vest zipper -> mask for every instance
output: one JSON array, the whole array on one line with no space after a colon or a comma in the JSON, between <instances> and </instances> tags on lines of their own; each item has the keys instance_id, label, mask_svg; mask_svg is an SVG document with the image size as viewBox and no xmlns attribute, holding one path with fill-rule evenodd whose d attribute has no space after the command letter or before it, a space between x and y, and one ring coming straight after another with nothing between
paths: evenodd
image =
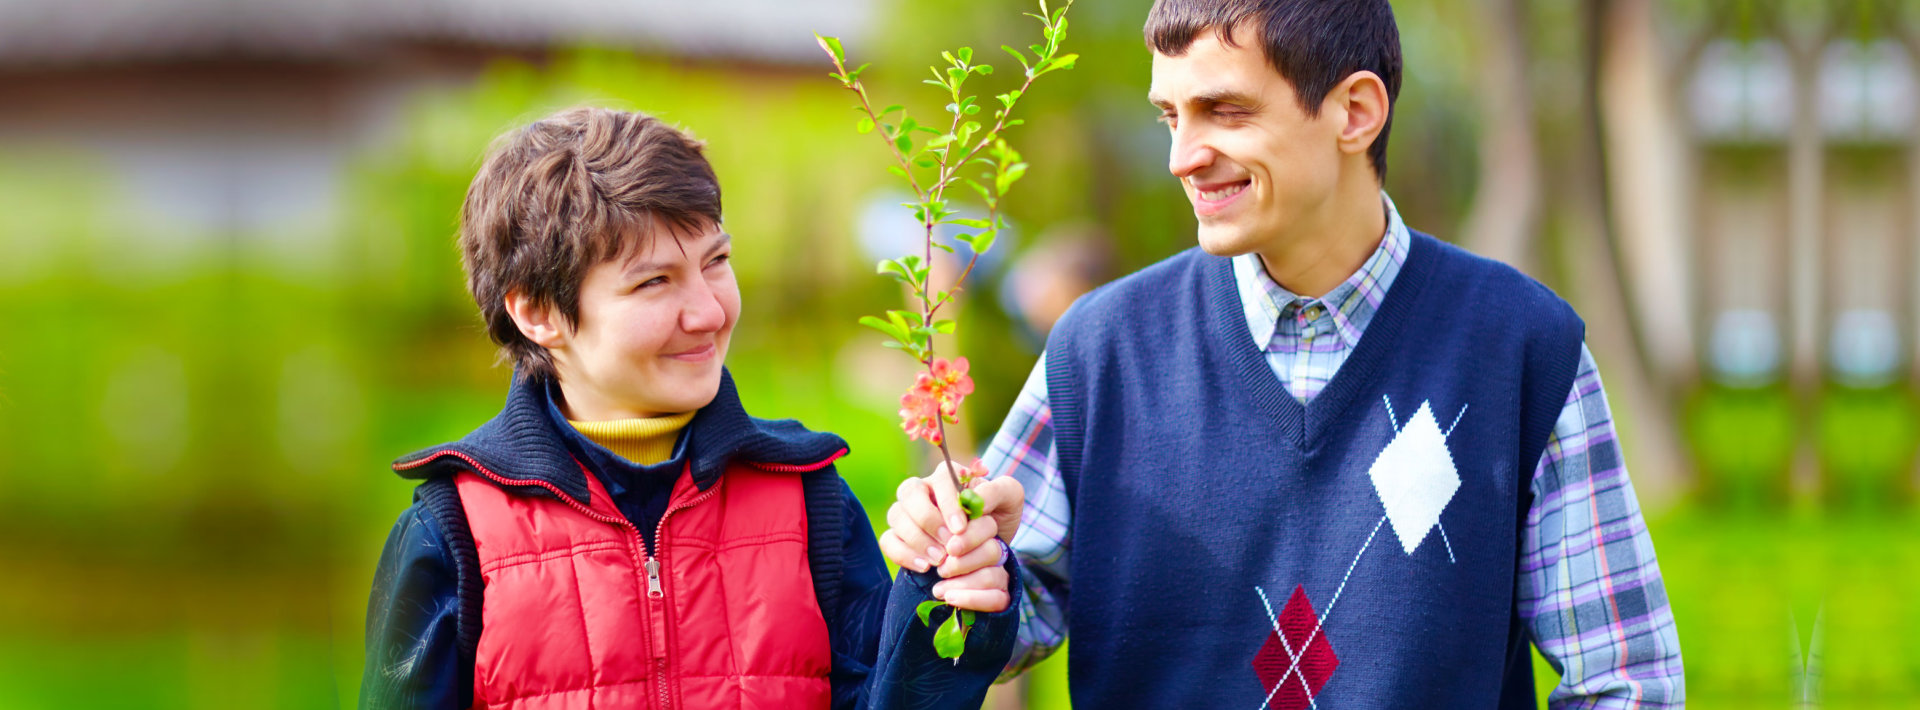
<instances>
[{"instance_id":1,"label":"vest zipper","mask_svg":"<svg viewBox=\"0 0 1920 710\"><path fill-rule=\"evenodd\" d=\"M697 504L717 493L719 489L715 486L679 504L670 506L663 514L656 527L656 533L653 539L653 548L644 565L648 578L648 601L655 606L649 615L656 638L661 640L654 646L654 658L659 676L664 679L668 671L669 658L666 653L667 640L671 627L668 617L668 604L664 602L665 590L661 573L665 565L665 532L667 523L674 513ZM672 707L670 690L666 682L658 683L659 707L668 710Z\"/></svg>"}]
</instances>

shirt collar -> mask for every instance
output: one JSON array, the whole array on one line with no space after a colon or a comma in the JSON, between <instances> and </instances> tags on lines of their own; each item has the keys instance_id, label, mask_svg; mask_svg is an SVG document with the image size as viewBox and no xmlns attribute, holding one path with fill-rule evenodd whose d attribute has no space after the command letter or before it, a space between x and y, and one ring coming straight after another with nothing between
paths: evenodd
<instances>
[{"instance_id":1,"label":"shirt collar","mask_svg":"<svg viewBox=\"0 0 1920 710\"><path fill-rule=\"evenodd\" d=\"M1270 278L1257 252L1233 257L1232 263L1251 337L1258 348L1266 349L1273 339L1281 316L1291 316L1299 309L1317 304L1323 305L1334 319L1339 333L1350 347L1356 343L1381 303L1407 257L1411 240L1408 230L1389 196L1382 190L1381 199L1387 218L1387 228L1378 246L1362 266L1334 289L1318 299L1305 298L1289 291Z\"/></svg>"}]
</instances>

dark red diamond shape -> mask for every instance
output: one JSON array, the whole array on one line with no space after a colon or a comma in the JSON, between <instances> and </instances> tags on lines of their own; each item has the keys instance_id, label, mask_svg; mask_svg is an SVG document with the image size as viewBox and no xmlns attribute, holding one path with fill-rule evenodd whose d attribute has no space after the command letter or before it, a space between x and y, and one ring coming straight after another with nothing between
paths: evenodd
<instances>
[{"instance_id":1,"label":"dark red diamond shape","mask_svg":"<svg viewBox=\"0 0 1920 710\"><path fill-rule=\"evenodd\" d=\"M1271 632L1251 664L1270 697L1269 707L1273 710L1296 710L1309 707L1309 700L1323 688L1339 663L1323 627L1317 630L1318 618L1302 587L1297 586L1278 618L1279 633ZM1294 654L1300 654L1297 665Z\"/></svg>"}]
</instances>

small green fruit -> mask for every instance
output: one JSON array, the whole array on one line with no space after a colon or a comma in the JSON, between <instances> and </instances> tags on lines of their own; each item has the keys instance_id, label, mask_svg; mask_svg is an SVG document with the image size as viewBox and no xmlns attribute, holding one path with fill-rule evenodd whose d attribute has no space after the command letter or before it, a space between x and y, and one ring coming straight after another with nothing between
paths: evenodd
<instances>
[{"instance_id":1,"label":"small green fruit","mask_svg":"<svg viewBox=\"0 0 1920 710\"><path fill-rule=\"evenodd\" d=\"M976 519L981 516L984 506L984 501L977 491L970 489L962 491L959 495L959 500L969 519Z\"/></svg>"}]
</instances>

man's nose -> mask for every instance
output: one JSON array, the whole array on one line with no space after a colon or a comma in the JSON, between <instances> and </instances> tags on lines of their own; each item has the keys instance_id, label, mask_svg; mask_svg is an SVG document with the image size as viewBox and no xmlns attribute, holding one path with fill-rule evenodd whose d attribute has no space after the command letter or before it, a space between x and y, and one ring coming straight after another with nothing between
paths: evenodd
<instances>
[{"instance_id":1,"label":"man's nose","mask_svg":"<svg viewBox=\"0 0 1920 710\"><path fill-rule=\"evenodd\" d=\"M1216 155L1203 132L1195 128L1177 127L1171 131L1172 140L1168 167L1171 174L1182 179L1210 165Z\"/></svg>"}]
</instances>

